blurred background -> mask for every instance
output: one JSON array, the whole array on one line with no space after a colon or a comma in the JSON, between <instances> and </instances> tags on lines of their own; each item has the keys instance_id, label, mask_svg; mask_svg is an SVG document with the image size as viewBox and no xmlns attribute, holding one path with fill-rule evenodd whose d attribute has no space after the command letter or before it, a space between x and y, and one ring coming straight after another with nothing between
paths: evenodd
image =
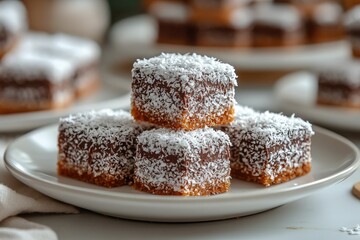
<instances>
[{"instance_id":1,"label":"blurred background","mask_svg":"<svg viewBox=\"0 0 360 240\"><path fill-rule=\"evenodd\" d=\"M125 18L144 13L145 9L142 0L124 0L120 1L116 0L47 0L39 0L35 1L27 0L22 0L28 11L30 29L38 31L63 31L82 35L82 27L92 28L94 32L99 31L93 24L100 25L107 30L115 23ZM81 26L75 24L84 24ZM68 23L72 20L72 24Z\"/></svg>"},{"instance_id":2,"label":"blurred background","mask_svg":"<svg viewBox=\"0 0 360 240\"><path fill-rule=\"evenodd\" d=\"M100 61L103 75L101 80L115 86L125 86L130 90L132 63L139 58L147 58L165 52L189 53L194 52L215 57L234 66L239 77L236 98L239 103L261 110L279 111L290 114L294 112L307 119L337 127L340 118L329 123L328 119L338 115L340 109L352 114L357 114L358 104L331 103L318 100L318 84L319 72L327 71L325 66L337 66L335 75L345 78L350 75L359 79L357 60L360 53L360 0L174 0L35 0L21 0L26 7L29 32L65 33L96 41L101 47L102 56ZM360 93L360 88L354 91Z\"/></svg>"}]
</instances>

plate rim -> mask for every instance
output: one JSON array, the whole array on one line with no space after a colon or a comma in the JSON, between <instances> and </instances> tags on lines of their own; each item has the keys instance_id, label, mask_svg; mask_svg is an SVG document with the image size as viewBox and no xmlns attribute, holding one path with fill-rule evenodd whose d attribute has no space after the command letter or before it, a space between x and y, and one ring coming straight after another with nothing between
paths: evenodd
<instances>
[{"instance_id":1,"label":"plate rim","mask_svg":"<svg viewBox=\"0 0 360 240\"><path fill-rule=\"evenodd\" d=\"M209 202L214 201L231 201L235 199L243 199L267 196L269 192L263 190L269 188L260 189L257 191L243 196L241 193L232 193L231 195L221 194L209 196L191 196L187 197L171 196L163 196L148 194L138 194L109 191L105 191L100 189L86 188L44 179L32 174L27 174L14 166L9 156L16 143L25 139L32 135L54 130L57 128L58 124L52 124L32 131L18 138L7 147L4 154L4 163L6 167L14 176L17 174L27 179L37 182L38 184L55 187L65 191L74 191L83 194L89 194L93 196L99 196L114 199L119 199L137 201L160 202L164 203L175 202L201 202L205 201ZM270 195L276 195L296 191L299 189L306 189L320 185L332 180L334 181L333 183L340 181L350 176L360 165L360 150L351 141L340 135L324 128L313 125L315 133L320 132L328 137L335 139L343 143L352 149L354 156L354 158L350 165L344 169L336 173L318 180L291 187L278 189L271 191Z\"/></svg>"}]
</instances>

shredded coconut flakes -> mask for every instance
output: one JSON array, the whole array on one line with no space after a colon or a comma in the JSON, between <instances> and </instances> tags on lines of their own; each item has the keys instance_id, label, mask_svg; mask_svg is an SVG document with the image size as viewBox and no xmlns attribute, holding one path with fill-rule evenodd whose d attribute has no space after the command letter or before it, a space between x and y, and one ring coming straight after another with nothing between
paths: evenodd
<instances>
[{"instance_id":1,"label":"shredded coconut flakes","mask_svg":"<svg viewBox=\"0 0 360 240\"><path fill-rule=\"evenodd\" d=\"M136 69L140 71L140 75L148 76L154 74L154 79L145 78L145 81L165 81L169 83L177 82L179 78L181 82L188 81L190 77L199 81L204 80L203 75L207 76L206 80L208 80L214 83L225 84L232 83L237 86L236 76L234 67L228 64L223 63L212 57L202 56L194 53L185 55L169 53L162 53L161 55L148 59L138 60L134 63L132 72L133 78L136 73Z\"/></svg>"},{"instance_id":2,"label":"shredded coconut flakes","mask_svg":"<svg viewBox=\"0 0 360 240\"><path fill-rule=\"evenodd\" d=\"M314 133L312 129L311 124L293 116L287 117L280 114L272 113L268 112L260 113L246 107L235 106L235 121L227 126L223 126L220 128L228 134L232 143L231 152L232 152L231 167L235 169L245 168L253 176L260 176L264 171L272 180L276 178L278 174L290 168L298 167L306 163L311 161L310 150L310 143L309 139ZM270 151L271 148L278 149L274 151ZM274 170L272 166L277 166L277 169Z\"/></svg>"},{"instance_id":3,"label":"shredded coconut flakes","mask_svg":"<svg viewBox=\"0 0 360 240\"><path fill-rule=\"evenodd\" d=\"M139 147L138 148L135 163L135 177L143 183L149 183L161 188L165 186L170 187L175 191L183 191L187 192L186 186L196 184L202 185L207 183L211 183L215 184L216 181L226 182L230 180L230 163L227 154L228 149L231 144L227 135L220 131L216 131L210 128L205 128L192 131L177 131L166 129L156 129L143 132L138 138ZM181 166L186 168L179 172Z\"/></svg>"},{"instance_id":4,"label":"shredded coconut flakes","mask_svg":"<svg viewBox=\"0 0 360 240\"><path fill-rule=\"evenodd\" d=\"M348 235L360 235L360 224L355 225L357 226L351 228L343 227L340 228L339 231L348 233Z\"/></svg>"},{"instance_id":5,"label":"shredded coconut flakes","mask_svg":"<svg viewBox=\"0 0 360 240\"><path fill-rule=\"evenodd\" d=\"M108 174L116 176L121 176L125 177L132 173L134 163L136 140L137 136L143 131L153 127L145 123L138 123L134 121L129 113L121 110L115 111L108 109L98 111L93 111L71 115L68 117L60 119L59 130L60 136L63 136L64 140L59 141L59 148L65 151L59 153L59 159L67 160L67 164L76 169L80 173L91 173L94 177L104 174Z\"/></svg>"},{"instance_id":6,"label":"shredded coconut flakes","mask_svg":"<svg viewBox=\"0 0 360 240\"><path fill-rule=\"evenodd\" d=\"M241 115L236 115L235 121L231 125L232 131L236 131L240 136L250 139L257 139L259 143L267 147L271 147L280 143L289 143L292 139L297 137L301 137L305 134L310 136L314 134L312 127L310 123L303 120L294 116L288 117L279 114L268 112L261 113L255 112L251 115L251 110L247 116L241 117Z\"/></svg>"},{"instance_id":7,"label":"shredded coconut flakes","mask_svg":"<svg viewBox=\"0 0 360 240\"><path fill-rule=\"evenodd\" d=\"M202 119L217 113L219 117L232 107L235 101L234 97L235 93L234 86L237 85L235 70L231 65L222 63L214 58L193 54L166 54L164 53L159 56L148 59L139 60L135 62L132 71L133 82L132 85L132 103L145 114L154 113L158 114L152 117L163 119L174 119L179 120L185 117L193 117L197 119Z\"/></svg>"}]
</instances>

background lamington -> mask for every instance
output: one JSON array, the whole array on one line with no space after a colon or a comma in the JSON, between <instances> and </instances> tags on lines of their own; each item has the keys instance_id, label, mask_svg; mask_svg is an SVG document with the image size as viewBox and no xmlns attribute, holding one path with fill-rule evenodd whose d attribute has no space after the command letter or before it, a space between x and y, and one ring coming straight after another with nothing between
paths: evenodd
<instances>
[{"instance_id":1,"label":"background lamington","mask_svg":"<svg viewBox=\"0 0 360 240\"><path fill-rule=\"evenodd\" d=\"M320 70L318 74L317 100L317 104L358 108L360 107L360 63L356 61L349 60L338 63L329 65Z\"/></svg>"},{"instance_id":2,"label":"background lamington","mask_svg":"<svg viewBox=\"0 0 360 240\"><path fill-rule=\"evenodd\" d=\"M74 99L74 92L72 87L72 83L74 74L74 68L69 62L59 59L53 58L50 56L35 54L28 52L26 53L21 52L13 54L8 54L2 61L0 65L0 113L12 113L34 111L62 108L70 105Z\"/></svg>"},{"instance_id":3,"label":"background lamington","mask_svg":"<svg viewBox=\"0 0 360 240\"><path fill-rule=\"evenodd\" d=\"M281 4L273 5L261 4L254 8L254 16L253 39L253 47L271 47L294 46L298 45L303 43L305 38L303 22L299 11L294 7L290 5Z\"/></svg>"},{"instance_id":4,"label":"background lamington","mask_svg":"<svg viewBox=\"0 0 360 240\"><path fill-rule=\"evenodd\" d=\"M77 97L86 96L98 89L100 84L99 63L101 53L99 45L92 40L66 34L51 34L36 32L30 32L25 34L17 49L13 50L19 52L30 52L34 54L49 56L53 58L58 58L69 62L74 68L73 86Z\"/></svg>"}]
</instances>

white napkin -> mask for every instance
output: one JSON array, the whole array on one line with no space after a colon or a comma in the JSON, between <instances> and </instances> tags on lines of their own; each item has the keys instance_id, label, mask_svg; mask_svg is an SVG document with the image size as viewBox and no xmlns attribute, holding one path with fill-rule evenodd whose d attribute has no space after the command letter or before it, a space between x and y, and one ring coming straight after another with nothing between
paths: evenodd
<instances>
[{"instance_id":1,"label":"white napkin","mask_svg":"<svg viewBox=\"0 0 360 240\"><path fill-rule=\"evenodd\" d=\"M24 213L40 212L43 213L77 213L78 211L72 206L59 202L44 195L28 187L15 179L6 169L3 162L3 154L7 144L17 136L12 135L0 136L0 239L23 239L30 240L35 239L39 240L44 239L50 240L57 239L55 232L48 227L33 223L19 217L15 217L16 215Z\"/></svg>"},{"instance_id":2,"label":"white napkin","mask_svg":"<svg viewBox=\"0 0 360 240\"><path fill-rule=\"evenodd\" d=\"M0 239L5 240L24 240L22 239L31 240L57 240L57 236L54 231L49 228L42 225L30 222L22 218L16 217L10 217L0 223Z\"/></svg>"}]
</instances>

